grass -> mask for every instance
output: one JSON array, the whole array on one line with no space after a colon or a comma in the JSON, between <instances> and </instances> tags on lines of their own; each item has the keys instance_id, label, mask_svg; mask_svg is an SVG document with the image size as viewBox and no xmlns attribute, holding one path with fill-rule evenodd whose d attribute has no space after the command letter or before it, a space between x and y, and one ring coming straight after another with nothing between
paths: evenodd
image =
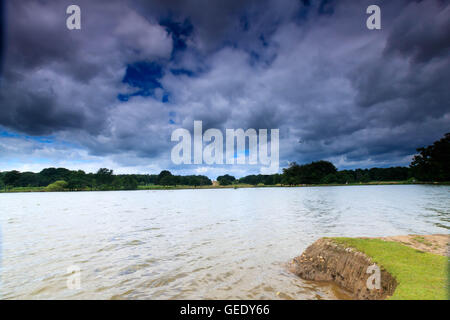
<instances>
[{"instance_id":1,"label":"grass","mask_svg":"<svg viewBox=\"0 0 450 320\"><path fill-rule=\"evenodd\" d=\"M414 235L413 240L423 244L430 247L430 246L434 245L432 243L428 241L422 236L415 236Z\"/></svg>"},{"instance_id":2,"label":"grass","mask_svg":"<svg viewBox=\"0 0 450 320\"><path fill-rule=\"evenodd\" d=\"M396 242L377 239L343 238L331 238L335 241L349 247L352 247L368 255L375 262L396 278L398 284L393 296L388 299L396 300L447 300L449 287L448 280L448 257L423 252Z\"/></svg>"},{"instance_id":3,"label":"grass","mask_svg":"<svg viewBox=\"0 0 450 320\"><path fill-rule=\"evenodd\" d=\"M422 182L396 181L372 181L372 182L340 184L314 184L292 185L280 185L282 184L271 185L257 184L259 185L243 184L236 184L224 186L219 185L197 186L186 186L180 185L172 186L150 185L139 185L137 190L169 190L192 189L213 189L232 188L236 189L243 188L269 188L280 187L289 188L308 187L355 186L359 186L363 185L367 186L374 185L394 185L417 184L427 184L450 185L450 182L442 182L436 183ZM15 187L6 189L2 188L0 189L0 193L21 192L47 192L46 187ZM67 191L100 191L95 189L93 190L89 187L78 190L64 190Z\"/></svg>"},{"instance_id":4,"label":"grass","mask_svg":"<svg viewBox=\"0 0 450 320\"><path fill-rule=\"evenodd\" d=\"M45 188L46 187L13 187L15 188L10 188L5 191L6 190L2 188L0 191L0 193L19 192L42 192L46 191Z\"/></svg>"},{"instance_id":5,"label":"grass","mask_svg":"<svg viewBox=\"0 0 450 320\"><path fill-rule=\"evenodd\" d=\"M138 186L138 190L165 190L186 189L220 189L241 188L245 188L266 187L276 187L274 186L257 186L246 184L237 184L235 185L228 185L224 186L218 185L214 185L194 186L182 185L170 186L152 185Z\"/></svg>"}]
</instances>

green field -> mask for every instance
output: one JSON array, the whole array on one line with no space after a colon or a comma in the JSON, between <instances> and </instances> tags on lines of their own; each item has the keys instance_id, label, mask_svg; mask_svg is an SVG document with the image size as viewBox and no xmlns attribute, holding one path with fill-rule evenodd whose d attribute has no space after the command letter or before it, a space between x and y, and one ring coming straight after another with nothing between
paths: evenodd
<instances>
[{"instance_id":1,"label":"green field","mask_svg":"<svg viewBox=\"0 0 450 320\"><path fill-rule=\"evenodd\" d=\"M378 239L342 238L332 238L333 240L346 246L354 248L368 255L375 262L396 278L398 285L392 297L388 298L395 300L445 300L449 299L448 292L449 288L448 277L448 265L449 261L447 257L420 251L397 242L389 241L385 241Z\"/></svg>"}]
</instances>

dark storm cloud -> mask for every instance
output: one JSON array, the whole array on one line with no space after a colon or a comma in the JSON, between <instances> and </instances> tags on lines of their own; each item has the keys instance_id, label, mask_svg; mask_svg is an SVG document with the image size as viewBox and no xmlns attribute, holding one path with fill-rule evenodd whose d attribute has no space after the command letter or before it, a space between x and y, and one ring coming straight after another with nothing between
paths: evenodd
<instances>
[{"instance_id":1,"label":"dark storm cloud","mask_svg":"<svg viewBox=\"0 0 450 320\"><path fill-rule=\"evenodd\" d=\"M7 3L8 15L8 49L5 61L5 78L1 89L2 109L0 124L25 133L38 135L74 129L97 135L101 133L108 135L111 128L109 122L109 113L113 108L121 89L127 91L126 83L121 82L127 65L139 60L167 58L172 50L171 39L165 30L154 21L148 21L131 9L125 8L118 2L113 3L106 1L78 1L82 9L83 28L79 31L69 31L65 26L67 16L65 10L71 2L65 1L20 1L11 1Z\"/></svg>"},{"instance_id":2,"label":"dark storm cloud","mask_svg":"<svg viewBox=\"0 0 450 320\"><path fill-rule=\"evenodd\" d=\"M6 123L10 126L19 131L25 132L36 135L43 134L50 134L56 131L61 130L74 128L85 125L86 117L83 113L75 110L63 109L48 95L31 92L24 92L17 96L11 96L17 92L13 91L8 94L3 91L0 94L1 101L8 101L8 107L3 107L0 116L0 123Z\"/></svg>"},{"instance_id":3,"label":"dark storm cloud","mask_svg":"<svg viewBox=\"0 0 450 320\"><path fill-rule=\"evenodd\" d=\"M388 36L385 51L386 54L398 53L407 58L411 58L414 63L422 63L427 62L434 58L444 57L448 56L450 48L450 39L449 35L450 29L450 8L446 1L426 1L409 4L395 21L392 26L392 30Z\"/></svg>"},{"instance_id":4,"label":"dark storm cloud","mask_svg":"<svg viewBox=\"0 0 450 320\"><path fill-rule=\"evenodd\" d=\"M5 42L6 44L5 38L5 34L6 34L5 30L6 24L5 26L5 21L4 4L2 0L0 3L0 77L2 76L3 64L3 57L5 49Z\"/></svg>"},{"instance_id":5,"label":"dark storm cloud","mask_svg":"<svg viewBox=\"0 0 450 320\"><path fill-rule=\"evenodd\" d=\"M448 39L450 6L438 1L411 2L399 13L397 18L391 22L392 27L388 35L382 56L368 59L365 64L355 69L350 78L357 91L355 102L360 107L366 109L363 114L370 115L366 123L378 128L388 127L403 133L408 139L399 139L397 144L380 141L380 146L386 145L386 148L375 146L371 148L374 154L388 150L402 150L404 155L410 153L413 148L429 142L428 137L433 136L437 138L439 131L444 132L450 126L441 120L448 118L450 107L450 93L447 85L450 80L450 66L449 53L450 43ZM435 129L428 127L432 123L438 124Z\"/></svg>"},{"instance_id":6,"label":"dark storm cloud","mask_svg":"<svg viewBox=\"0 0 450 320\"><path fill-rule=\"evenodd\" d=\"M193 120L203 120L203 128L279 128L281 165L294 161L331 160L341 167L407 164L416 147L431 143L448 131L450 120L450 99L448 85L450 80L449 3L436 0L416 1L298 1L294 0L166 1L76 1L82 10L82 31L69 31L65 26L65 9L72 1L8 1L8 48L6 52L3 82L0 91L0 125L10 130L32 135L52 135L87 149L92 155L109 157L122 166L140 165L148 159L160 163L160 167L170 167L171 131L179 127L192 130ZM370 31L365 27L367 6L375 3L382 8L382 29Z\"/></svg>"}]
</instances>

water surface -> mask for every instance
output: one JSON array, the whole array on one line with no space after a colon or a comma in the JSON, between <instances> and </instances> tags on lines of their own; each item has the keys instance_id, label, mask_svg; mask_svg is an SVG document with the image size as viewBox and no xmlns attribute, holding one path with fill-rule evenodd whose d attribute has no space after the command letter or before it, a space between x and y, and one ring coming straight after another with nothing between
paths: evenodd
<instances>
[{"instance_id":1,"label":"water surface","mask_svg":"<svg viewBox=\"0 0 450 320\"><path fill-rule=\"evenodd\" d=\"M448 233L450 226L450 186L403 185L399 186L354 186L338 187L178 190L53 193L32 193L0 194L0 299L47 299L51 298L100 299L331 299L341 295L330 285L304 281L289 273L285 267L287 261L300 254L310 243L323 236L383 236L416 233ZM74 265L81 269L81 290L67 289L67 268Z\"/></svg>"}]
</instances>

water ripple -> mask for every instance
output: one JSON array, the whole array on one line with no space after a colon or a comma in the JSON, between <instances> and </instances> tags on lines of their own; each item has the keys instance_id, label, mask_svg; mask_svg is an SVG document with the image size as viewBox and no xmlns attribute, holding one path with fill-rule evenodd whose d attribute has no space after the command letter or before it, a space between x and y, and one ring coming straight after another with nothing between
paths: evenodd
<instances>
[{"instance_id":1,"label":"water ripple","mask_svg":"<svg viewBox=\"0 0 450 320\"><path fill-rule=\"evenodd\" d=\"M412 233L447 233L450 228L450 186L357 186L352 187L300 188L274 188L230 190L199 190L110 192L0 194L3 209L0 218L2 249L0 296L5 299L23 298L36 299L64 298L85 299L325 299L349 297L331 284L319 284L301 280L286 270L285 263L302 252L308 245L321 236L383 236ZM81 269L81 290L67 289L67 268L75 265Z\"/></svg>"}]
</instances>

